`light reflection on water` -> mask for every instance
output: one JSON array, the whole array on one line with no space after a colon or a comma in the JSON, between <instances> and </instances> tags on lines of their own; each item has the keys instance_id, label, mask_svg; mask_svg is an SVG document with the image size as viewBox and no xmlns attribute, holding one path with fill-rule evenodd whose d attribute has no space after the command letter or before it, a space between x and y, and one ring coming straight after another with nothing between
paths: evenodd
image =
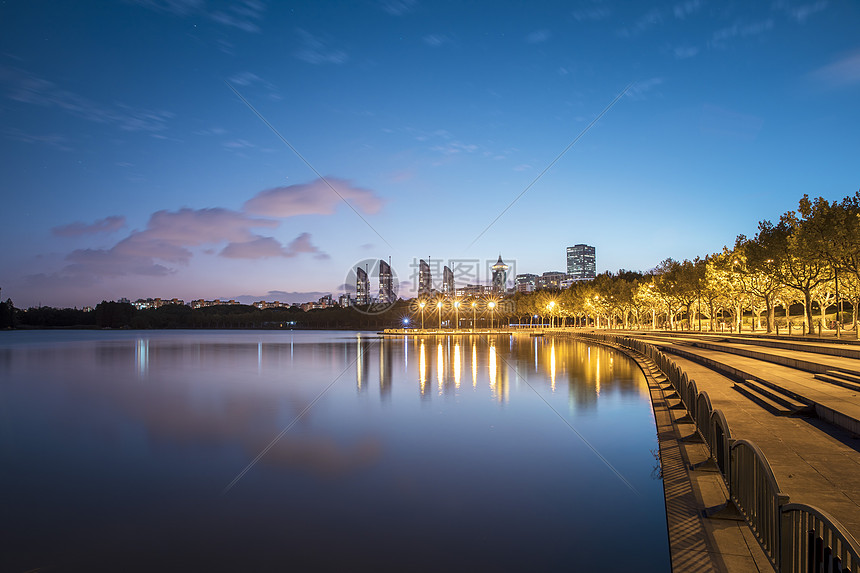
<instances>
[{"instance_id":1,"label":"light reflection on water","mask_svg":"<svg viewBox=\"0 0 860 573\"><path fill-rule=\"evenodd\" d=\"M368 563L378 570L426 570L474 568L506 570L587 569L668 571L662 484L651 477L656 439L644 377L630 361L603 348L561 340L523 337L409 337L380 339L370 332L182 332L2 333L0 340L0 390L2 394L0 460L0 484L5 497L0 526L14 551L0 551L0 570L26 570L51 564L62 570L126 569L202 569L353 569ZM640 492L636 496L555 416L558 411ZM292 422L296 423L223 498L218 493Z\"/></svg>"}]
</instances>

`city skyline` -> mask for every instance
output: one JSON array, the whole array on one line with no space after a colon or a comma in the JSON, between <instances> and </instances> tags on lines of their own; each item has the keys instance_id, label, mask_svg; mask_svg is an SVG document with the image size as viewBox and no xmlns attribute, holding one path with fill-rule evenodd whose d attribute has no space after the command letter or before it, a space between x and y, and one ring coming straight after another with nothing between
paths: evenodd
<instances>
[{"instance_id":1,"label":"city skyline","mask_svg":"<svg viewBox=\"0 0 860 573\"><path fill-rule=\"evenodd\" d=\"M860 84L860 5L816 0L758 4L685 0L644 5L607 1L547 2L526 8L480 2L462 6L407 0L384 0L343 6L254 0L234 3L134 0L101 6L18 3L0 5L0 149L5 159L0 181L4 191L0 288L18 306L88 306L103 300L147 298L308 301L342 293L354 266L365 259L390 259L401 287L410 285L414 253L446 254L437 260L519 261L516 274L566 268L560 249L583 240L601 251L595 272L651 269L668 257L681 260L718 252L739 234L754 235L757 223L795 208L803 193L835 200L856 191Z\"/></svg>"}]
</instances>

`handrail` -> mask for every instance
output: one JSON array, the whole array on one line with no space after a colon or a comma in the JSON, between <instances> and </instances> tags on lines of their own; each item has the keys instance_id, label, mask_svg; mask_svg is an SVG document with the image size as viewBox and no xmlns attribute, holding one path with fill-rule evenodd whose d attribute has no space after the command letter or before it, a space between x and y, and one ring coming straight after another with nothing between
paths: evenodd
<instances>
[{"instance_id":1,"label":"handrail","mask_svg":"<svg viewBox=\"0 0 860 573\"><path fill-rule=\"evenodd\" d=\"M789 501L789 496L782 493L767 458L755 444L747 440L738 440L731 447L730 497L746 520L772 564L779 570L780 514L780 507Z\"/></svg>"},{"instance_id":2,"label":"handrail","mask_svg":"<svg viewBox=\"0 0 860 573\"><path fill-rule=\"evenodd\" d=\"M709 396L704 390L696 397L695 408L695 423L699 433L710 448L711 440L711 427L710 420L713 410Z\"/></svg>"},{"instance_id":3,"label":"handrail","mask_svg":"<svg viewBox=\"0 0 860 573\"><path fill-rule=\"evenodd\" d=\"M711 434L711 438L708 443L711 453L714 458L721 473L726 486L730 488L731 445L733 442L731 432L724 414L721 410L717 409L712 411L710 418Z\"/></svg>"},{"instance_id":4,"label":"handrail","mask_svg":"<svg viewBox=\"0 0 860 573\"><path fill-rule=\"evenodd\" d=\"M809 573L821 571L841 573L845 572L856 573L860 572L860 543L833 517L825 511L805 504L789 503L782 507L781 526L782 533L781 560L781 571L788 573Z\"/></svg>"}]
</instances>

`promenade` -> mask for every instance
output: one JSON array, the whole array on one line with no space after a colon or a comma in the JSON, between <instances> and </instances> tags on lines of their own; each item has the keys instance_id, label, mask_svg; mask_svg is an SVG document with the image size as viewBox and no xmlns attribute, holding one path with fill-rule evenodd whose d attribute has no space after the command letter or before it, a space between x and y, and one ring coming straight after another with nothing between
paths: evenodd
<instances>
[{"instance_id":1,"label":"promenade","mask_svg":"<svg viewBox=\"0 0 860 573\"><path fill-rule=\"evenodd\" d=\"M750 440L758 446L769 462L781 492L788 495L791 502L811 505L830 513L855 539L860 538L860 354L857 341L831 338L794 338L688 332L580 330L574 336L616 335L642 341L661 350L709 396L713 408L723 412L734 439ZM689 433L693 425L677 423L683 411L674 410L672 428L661 427L661 408L668 408L670 392L662 385L663 392L651 390L661 443L674 570L752 571L773 569L757 548L750 546L750 535L690 511L688 505L698 503L700 512L727 500L726 490L713 476L720 474L690 468L710 457L705 445L672 440ZM679 482L677 463L673 469L671 459L682 454L688 467L687 479L697 493L685 501L676 495ZM697 555L690 543L690 530L704 536ZM663 374L640 362L645 373L659 383Z\"/></svg>"}]
</instances>

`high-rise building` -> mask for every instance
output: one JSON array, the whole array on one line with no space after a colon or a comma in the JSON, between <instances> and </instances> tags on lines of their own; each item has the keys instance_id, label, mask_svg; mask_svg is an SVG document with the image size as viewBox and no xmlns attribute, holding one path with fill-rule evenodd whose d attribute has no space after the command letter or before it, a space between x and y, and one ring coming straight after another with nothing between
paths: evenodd
<instances>
[{"instance_id":1,"label":"high-rise building","mask_svg":"<svg viewBox=\"0 0 860 573\"><path fill-rule=\"evenodd\" d=\"M370 285L368 275L365 269L359 267L356 268L356 305L366 305L370 304L370 298L369 293Z\"/></svg>"},{"instance_id":2,"label":"high-rise building","mask_svg":"<svg viewBox=\"0 0 860 573\"><path fill-rule=\"evenodd\" d=\"M391 267L389 263L383 260L379 260L379 303L388 304L395 302L396 296L393 287L393 282Z\"/></svg>"},{"instance_id":3,"label":"high-rise building","mask_svg":"<svg viewBox=\"0 0 860 573\"><path fill-rule=\"evenodd\" d=\"M517 292L522 292L524 293L536 291L538 275L526 273L527 274L516 274L515 283Z\"/></svg>"},{"instance_id":4,"label":"high-rise building","mask_svg":"<svg viewBox=\"0 0 860 573\"><path fill-rule=\"evenodd\" d=\"M441 287L441 291L443 295L449 297L454 294L454 275L452 270L446 265L443 269L443 279Z\"/></svg>"},{"instance_id":5,"label":"high-rise building","mask_svg":"<svg viewBox=\"0 0 860 573\"><path fill-rule=\"evenodd\" d=\"M567 273L571 279L579 281L582 280L591 280L595 278L596 274L596 264L595 247L583 244L577 244L571 247L567 247L566 253L567 257Z\"/></svg>"},{"instance_id":6,"label":"high-rise building","mask_svg":"<svg viewBox=\"0 0 860 573\"><path fill-rule=\"evenodd\" d=\"M492 270L492 286L494 294L502 295L506 294L507 273L509 266L504 263L500 254L498 260L491 268Z\"/></svg>"},{"instance_id":7,"label":"high-rise building","mask_svg":"<svg viewBox=\"0 0 860 573\"><path fill-rule=\"evenodd\" d=\"M418 296L428 296L431 294L432 286L430 268L429 264L425 260L421 259L419 262L418 289Z\"/></svg>"}]
</instances>

